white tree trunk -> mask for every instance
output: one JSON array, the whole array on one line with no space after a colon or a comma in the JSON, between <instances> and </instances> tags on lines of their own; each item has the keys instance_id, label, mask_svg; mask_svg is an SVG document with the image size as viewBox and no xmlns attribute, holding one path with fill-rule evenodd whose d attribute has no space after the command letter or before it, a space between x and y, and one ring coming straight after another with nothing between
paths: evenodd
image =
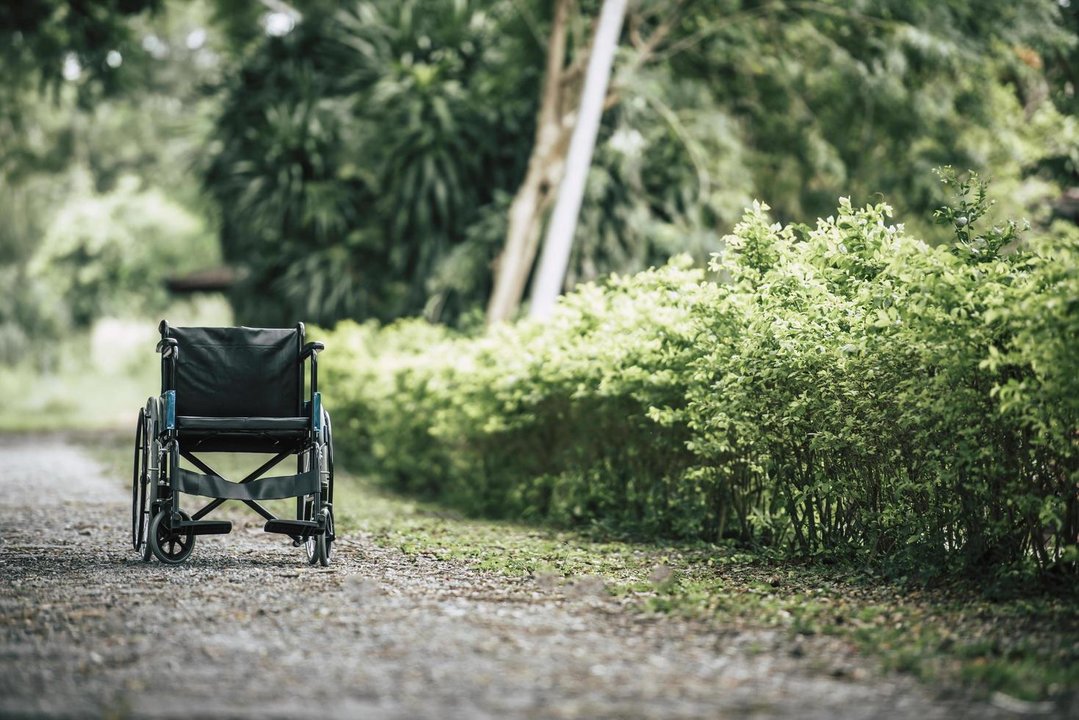
<instances>
[{"instance_id":1,"label":"white tree trunk","mask_svg":"<svg viewBox=\"0 0 1079 720\"><path fill-rule=\"evenodd\" d=\"M534 280L531 297L530 316L541 319L549 318L563 285L588 172L591 163L604 105L612 67L626 8L626 0L604 0L594 40L571 142L569 146L566 168L553 214L545 238L539 267Z\"/></svg>"},{"instance_id":2,"label":"white tree trunk","mask_svg":"<svg viewBox=\"0 0 1079 720\"><path fill-rule=\"evenodd\" d=\"M557 0L548 44L547 61L534 143L526 175L510 207L506 240L503 249L495 263L493 287L487 310L488 325L510 319L519 306L537 249L543 216L550 204L554 190L560 179L564 159L566 131L562 127L567 27L570 0Z\"/></svg>"}]
</instances>

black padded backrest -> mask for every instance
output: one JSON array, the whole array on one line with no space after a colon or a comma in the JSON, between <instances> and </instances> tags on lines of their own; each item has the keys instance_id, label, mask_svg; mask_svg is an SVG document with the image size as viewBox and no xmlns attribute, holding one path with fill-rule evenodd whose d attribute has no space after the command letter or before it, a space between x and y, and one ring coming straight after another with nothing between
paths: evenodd
<instances>
[{"instance_id":1,"label":"black padded backrest","mask_svg":"<svg viewBox=\"0 0 1079 720\"><path fill-rule=\"evenodd\" d=\"M302 377L299 366L299 356L303 340L301 327L286 329L265 329L241 327L212 328L202 327L167 327L166 333L177 340L179 349L175 383L178 415L224 417L295 417L301 414Z\"/></svg>"}]
</instances>

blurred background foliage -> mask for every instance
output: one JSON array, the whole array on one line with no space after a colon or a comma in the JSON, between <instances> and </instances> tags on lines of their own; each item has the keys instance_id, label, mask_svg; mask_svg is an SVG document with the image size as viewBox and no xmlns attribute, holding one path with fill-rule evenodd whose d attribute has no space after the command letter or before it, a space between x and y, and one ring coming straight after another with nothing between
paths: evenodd
<instances>
[{"instance_id":1,"label":"blurred background foliage","mask_svg":"<svg viewBox=\"0 0 1079 720\"><path fill-rule=\"evenodd\" d=\"M466 328L477 323L491 287L492 265L505 239L508 209L525 173L532 148L553 3L538 0L251 0L28 0L0 7L0 218L0 363L57 370L64 361L46 340L89 333L103 318L120 318L144 329L163 314L259 324L395 318L412 314ZM945 200L933 166L969 167L993 178L998 217L1029 217L1035 237L1079 216L1076 76L1079 12L1066 0L641 0L631 2L575 241L567 286L616 272L631 273L685 252L702 265L755 197L767 201L780 223L805 222L833 212L838 196L851 196L855 205L887 198L915 234L940 243L950 232L931 223L931 211ZM235 270L227 301L183 302L165 291L165 279L224 265ZM585 52L600 0L578 0L569 13L569 62ZM670 17L675 19L657 44L634 43Z\"/></svg>"},{"instance_id":2,"label":"blurred background foliage","mask_svg":"<svg viewBox=\"0 0 1079 720\"><path fill-rule=\"evenodd\" d=\"M627 42L616 69L614 102L609 103L579 225L569 285L615 271L637 271L684 250L703 260L754 197L766 198L782 221L808 220L830 212L840 194L865 201L887 195L904 218L927 218L916 230L934 240L944 236L927 219L944 198L930 169L945 163L989 172L1006 202L999 212L1047 222L1052 202L1074 175L1075 123L1054 98L1071 98L1066 60L1074 50L1073 14L1055 2L713 2L635 3L625 32L640 32L670 6L680 5L677 22L662 44L646 56ZM251 271L235 298L240 315L259 322L284 322L298 313L324 323L353 318L424 314L450 323L483 303L490 289L490 268L505 234L506 208L523 175L531 146L551 4L518 0L429 3L369 0L339 13L323 3L298 4L305 16L291 33L251 45L240 69L227 81L206 188L222 208L222 243L228 257ZM572 20L582 37L598 3L580 3Z\"/></svg>"}]
</instances>

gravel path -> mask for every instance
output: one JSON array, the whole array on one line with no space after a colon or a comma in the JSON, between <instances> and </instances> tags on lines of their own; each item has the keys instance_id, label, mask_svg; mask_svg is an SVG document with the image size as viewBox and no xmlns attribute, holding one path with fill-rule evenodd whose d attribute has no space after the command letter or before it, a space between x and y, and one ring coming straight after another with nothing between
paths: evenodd
<instances>
[{"instance_id":1,"label":"gravel path","mask_svg":"<svg viewBox=\"0 0 1079 720\"><path fill-rule=\"evenodd\" d=\"M98 465L77 447L54 438L0 438L0 717L164 717L533 718L906 717L910 718L1015 717L1006 710L953 695L941 698L909 678L882 675L837 641L820 638L795 646L776 631L730 631L628 611L589 582L559 588L472 570L463 564L408 556L357 537L342 537L333 567L309 568L301 550L253 522L224 537L201 537L188 564L174 568L139 561L128 544L130 501L119 478L104 478Z\"/></svg>"}]
</instances>

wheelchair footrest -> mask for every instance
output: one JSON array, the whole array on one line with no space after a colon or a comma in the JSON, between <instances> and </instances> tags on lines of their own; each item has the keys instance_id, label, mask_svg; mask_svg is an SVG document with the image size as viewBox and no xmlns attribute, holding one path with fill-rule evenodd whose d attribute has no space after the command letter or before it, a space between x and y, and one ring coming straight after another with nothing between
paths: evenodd
<instances>
[{"instance_id":1,"label":"wheelchair footrest","mask_svg":"<svg viewBox=\"0 0 1079 720\"><path fill-rule=\"evenodd\" d=\"M317 522L311 521L292 520L284 519L276 519L267 521L264 527L265 532L283 534L295 537L305 538L321 534L324 531L319 528Z\"/></svg>"},{"instance_id":2,"label":"wheelchair footrest","mask_svg":"<svg viewBox=\"0 0 1079 720\"><path fill-rule=\"evenodd\" d=\"M195 535L227 534L231 532L233 524L229 521L220 521L210 520L208 521L182 521L179 526L180 531L189 531Z\"/></svg>"}]
</instances>

